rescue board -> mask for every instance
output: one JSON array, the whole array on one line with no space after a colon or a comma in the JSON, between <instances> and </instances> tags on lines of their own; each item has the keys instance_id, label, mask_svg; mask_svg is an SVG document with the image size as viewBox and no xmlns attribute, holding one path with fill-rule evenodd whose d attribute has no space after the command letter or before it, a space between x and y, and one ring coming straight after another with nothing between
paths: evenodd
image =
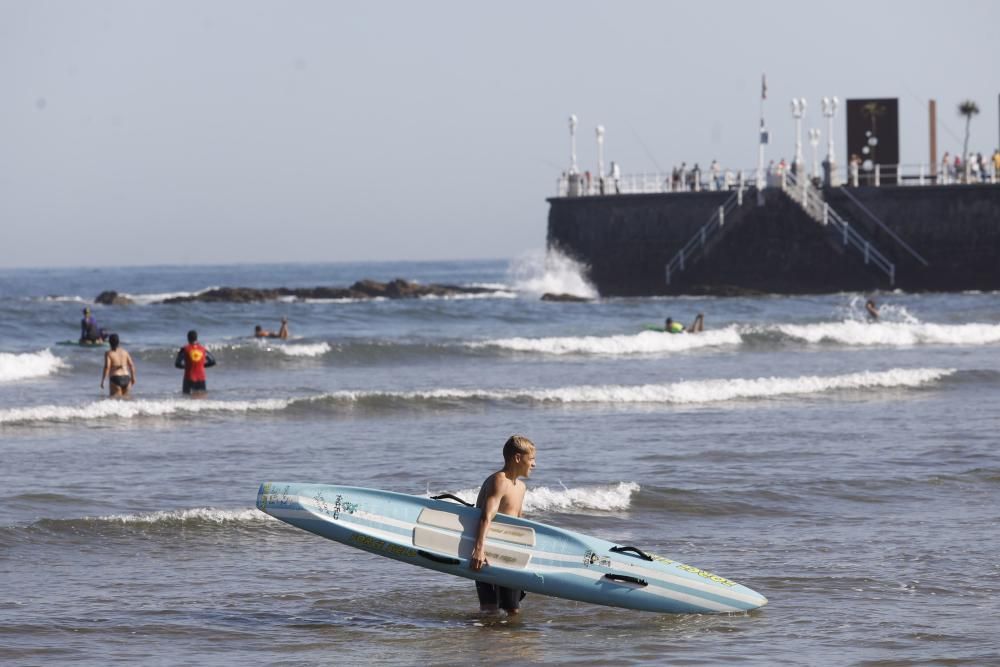
<instances>
[{"instance_id":1,"label":"rescue board","mask_svg":"<svg viewBox=\"0 0 1000 667\"><path fill-rule=\"evenodd\" d=\"M745 612L767 604L765 596L724 577L626 545L520 518L496 515L485 543L488 565L476 573L469 565L481 510L441 500L359 487L285 482L263 482L257 496L257 509L291 525L354 548L440 572L535 593L596 604L661 613L700 613Z\"/></svg>"},{"instance_id":2,"label":"rescue board","mask_svg":"<svg viewBox=\"0 0 1000 667\"><path fill-rule=\"evenodd\" d=\"M57 341L56 345L71 346L75 346L83 348L91 348L102 349L108 346L108 342L94 343L82 343L77 340L64 340L62 341Z\"/></svg>"}]
</instances>

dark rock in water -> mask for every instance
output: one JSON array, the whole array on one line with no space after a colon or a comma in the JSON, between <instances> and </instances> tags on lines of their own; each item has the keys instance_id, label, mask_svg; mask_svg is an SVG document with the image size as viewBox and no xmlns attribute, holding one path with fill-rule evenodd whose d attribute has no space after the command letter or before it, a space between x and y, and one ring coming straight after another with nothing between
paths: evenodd
<instances>
[{"instance_id":1,"label":"dark rock in water","mask_svg":"<svg viewBox=\"0 0 1000 667\"><path fill-rule=\"evenodd\" d=\"M542 295L541 300L546 301L569 302L590 302L592 299L575 295L563 293L559 294L551 293L546 293Z\"/></svg>"},{"instance_id":2,"label":"dark rock in water","mask_svg":"<svg viewBox=\"0 0 1000 667\"><path fill-rule=\"evenodd\" d=\"M445 296L487 293L495 291L489 288L446 285L421 285L398 278L387 283L367 279L355 282L350 288L326 287L302 288L280 288L268 289L237 287L222 287L193 295L167 298L162 303L209 302L228 302L245 303L276 300L285 297L300 299L360 299L381 297L390 299L409 298L416 298L424 296Z\"/></svg>"},{"instance_id":3,"label":"dark rock in water","mask_svg":"<svg viewBox=\"0 0 1000 667\"><path fill-rule=\"evenodd\" d=\"M95 303L105 305L130 305L135 304L133 300L115 291L108 290L100 293L95 299Z\"/></svg>"}]
</instances>

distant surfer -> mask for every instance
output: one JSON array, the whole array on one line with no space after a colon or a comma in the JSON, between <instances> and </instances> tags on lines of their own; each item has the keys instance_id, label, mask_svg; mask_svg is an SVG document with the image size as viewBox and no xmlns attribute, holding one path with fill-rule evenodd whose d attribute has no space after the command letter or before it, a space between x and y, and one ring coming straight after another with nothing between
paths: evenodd
<instances>
[{"instance_id":1,"label":"distant surfer","mask_svg":"<svg viewBox=\"0 0 1000 667\"><path fill-rule=\"evenodd\" d=\"M93 316L89 307L83 308L83 317L81 320L81 331L79 341L80 344L103 344L105 337L105 333L98 325L95 318Z\"/></svg>"},{"instance_id":2,"label":"distant surfer","mask_svg":"<svg viewBox=\"0 0 1000 667\"><path fill-rule=\"evenodd\" d=\"M878 321L880 316L879 311L873 299L868 299L866 302L865 307L869 321L873 322Z\"/></svg>"},{"instance_id":3,"label":"distant surfer","mask_svg":"<svg viewBox=\"0 0 1000 667\"><path fill-rule=\"evenodd\" d=\"M184 370L182 389L183 394L202 393L206 392L206 378L205 369L216 365L216 361L209 351L197 341L198 337L196 330L190 330L187 335L188 344L180 349L175 360L175 367Z\"/></svg>"},{"instance_id":4,"label":"distant surfer","mask_svg":"<svg viewBox=\"0 0 1000 667\"><path fill-rule=\"evenodd\" d=\"M515 517L521 516L526 487L519 477L529 477L535 465L535 445L524 436L512 435L503 446L504 467L486 479L481 488L476 504L481 511L476 539L470 561L471 570L478 571L489 565L484 544L492 521L497 513ZM501 608L511 615L519 614L519 605L525 594L521 591L476 580L476 587L482 612L494 612Z\"/></svg>"},{"instance_id":5,"label":"distant surfer","mask_svg":"<svg viewBox=\"0 0 1000 667\"><path fill-rule=\"evenodd\" d=\"M688 332L689 333L698 333L704 331L704 317L703 313L698 313L690 328L686 328L682 323L674 321L671 317L666 318L664 329L665 332L673 334Z\"/></svg>"},{"instance_id":6,"label":"distant surfer","mask_svg":"<svg viewBox=\"0 0 1000 667\"><path fill-rule=\"evenodd\" d=\"M254 335L257 338L274 338L287 339L289 335L287 318L282 318L280 327L277 333L263 329L259 324L255 326Z\"/></svg>"},{"instance_id":7,"label":"distant surfer","mask_svg":"<svg viewBox=\"0 0 1000 667\"><path fill-rule=\"evenodd\" d=\"M109 337L110 350L105 352L105 359L100 386L103 390L105 379L110 379L109 394L112 397L123 397L127 396L131 387L136 381L135 365L129 353L125 350L118 347L120 342L118 334L112 333Z\"/></svg>"}]
</instances>

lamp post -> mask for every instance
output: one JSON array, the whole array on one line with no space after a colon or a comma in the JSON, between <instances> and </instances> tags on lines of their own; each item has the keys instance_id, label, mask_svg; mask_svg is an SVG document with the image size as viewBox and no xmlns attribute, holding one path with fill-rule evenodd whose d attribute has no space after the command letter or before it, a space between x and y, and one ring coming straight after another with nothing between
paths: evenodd
<instances>
[{"instance_id":1,"label":"lamp post","mask_svg":"<svg viewBox=\"0 0 1000 667\"><path fill-rule=\"evenodd\" d=\"M836 165L834 150L833 120L839 105L838 97L822 97L822 111L828 122L828 151L826 159L829 176L828 185L833 186L839 185L839 180Z\"/></svg>"},{"instance_id":2,"label":"lamp post","mask_svg":"<svg viewBox=\"0 0 1000 667\"><path fill-rule=\"evenodd\" d=\"M577 127L578 120L575 114L572 114L569 118L569 123L571 142L571 164L569 173L572 175L578 173L575 139L576 125Z\"/></svg>"},{"instance_id":3,"label":"lamp post","mask_svg":"<svg viewBox=\"0 0 1000 667\"><path fill-rule=\"evenodd\" d=\"M814 178L819 178L819 172L817 158L817 151L821 133L819 129L815 128L808 129L809 142L812 149L812 172L811 176Z\"/></svg>"},{"instance_id":4,"label":"lamp post","mask_svg":"<svg viewBox=\"0 0 1000 667\"><path fill-rule=\"evenodd\" d=\"M807 104L805 98L792 98L791 105L792 114L795 119L796 131L795 156L793 166L793 170L797 178L801 178L803 172L802 168L803 164L801 134L801 122L806 110Z\"/></svg>"},{"instance_id":5,"label":"lamp post","mask_svg":"<svg viewBox=\"0 0 1000 667\"><path fill-rule=\"evenodd\" d=\"M604 173L603 147L605 130L604 126L598 125L595 130L597 143L598 159L598 166L597 175L598 179L603 178Z\"/></svg>"}]
</instances>

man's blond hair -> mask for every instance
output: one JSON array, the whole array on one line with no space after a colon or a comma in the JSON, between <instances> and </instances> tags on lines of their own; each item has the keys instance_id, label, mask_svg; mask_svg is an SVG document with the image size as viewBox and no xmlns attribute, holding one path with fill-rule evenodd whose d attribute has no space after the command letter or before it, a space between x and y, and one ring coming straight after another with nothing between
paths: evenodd
<instances>
[{"instance_id":1,"label":"man's blond hair","mask_svg":"<svg viewBox=\"0 0 1000 667\"><path fill-rule=\"evenodd\" d=\"M521 435L512 435L506 442L503 448L504 461L511 461L516 454L528 455L535 452L536 447L529 439Z\"/></svg>"}]
</instances>

